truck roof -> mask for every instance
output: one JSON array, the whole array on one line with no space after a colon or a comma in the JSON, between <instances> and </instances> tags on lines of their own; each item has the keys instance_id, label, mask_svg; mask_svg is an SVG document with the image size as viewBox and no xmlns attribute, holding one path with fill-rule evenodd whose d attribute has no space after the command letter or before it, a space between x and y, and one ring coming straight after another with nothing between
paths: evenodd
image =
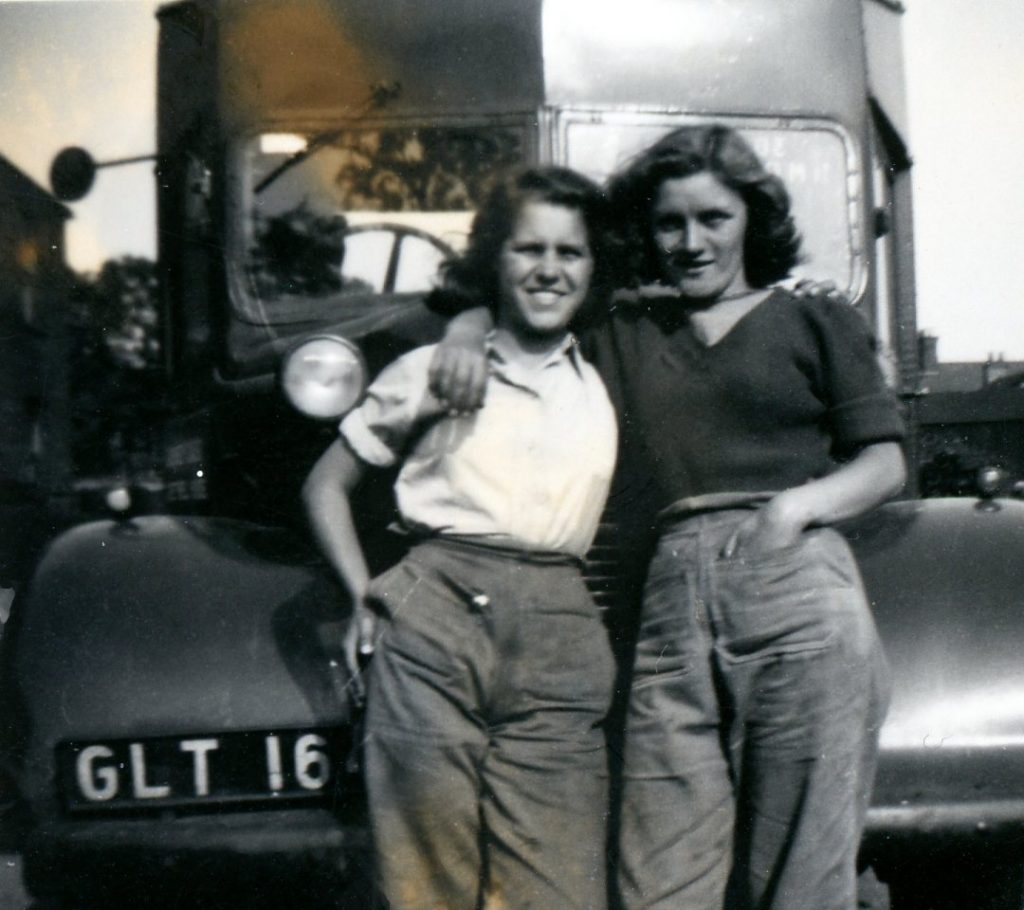
<instances>
[{"instance_id":1,"label":"truck roof","mask_svg":"<svg viewBox=\"0 0 1024 910\"><path fill-rule=\"evenodd\" d=\"M445 0L444 4L396 0L191 0L216 26L224 119L241 127L306 112L311 116L358 116L375 86L400 84L400 93L387 104L388 116L452 116L532 111L544 106L660 109L733 116L755 111L766 115L831 117L852 126L863 115L866 60L860 40L850 40L864 28L862 0L640 0L581 3L576 0Z\"/></svg>"}]
</instances>

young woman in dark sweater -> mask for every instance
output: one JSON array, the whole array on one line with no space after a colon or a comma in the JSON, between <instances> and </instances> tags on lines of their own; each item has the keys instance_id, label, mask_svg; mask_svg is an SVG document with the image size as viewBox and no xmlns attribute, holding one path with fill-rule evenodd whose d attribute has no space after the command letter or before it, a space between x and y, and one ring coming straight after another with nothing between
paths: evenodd
<instances>
[{"instance_id":1,"label":"young woman in dark sweater","mask_svg":"<svg viewBox=\"0 0 1024 910\"><path fill-rule=\"evenodd\" d=\"M834 523L863 514L898 491L905 480L901 417L877 367L872 337L850 304L814 297L803 299L770 285L787 276L797 261L799 242L785 189L735 131L715 124L675 130L637 157L611 183L628 287L584 340L584 349L603 377L620 419L619 475L612 505L635 526L655 529L657 540L646 574L626 723L618 881L626 908L850 910L856 906L855 862L887 695L886 668L856 565ZM434 363L434 385L459 409L476 402L481 367L479 338L487 313L473 309L455 319Z\"/></svg>"}]
</instances>

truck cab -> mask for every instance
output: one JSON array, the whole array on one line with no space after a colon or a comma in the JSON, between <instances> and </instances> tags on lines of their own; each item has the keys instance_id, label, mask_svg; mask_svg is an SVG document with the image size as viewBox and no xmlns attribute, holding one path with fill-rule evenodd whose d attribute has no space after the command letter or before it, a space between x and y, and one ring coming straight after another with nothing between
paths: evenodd
<instances>
[{"instance_id":1,"label":"truck cab","mask_svg":"<svg viewBox=\"0 0 1024 910\"><path fill-rule=\"evenodd\" d=\"M834 281L874 325L887 374L898 393L916 388L907 140L898 35L901 6L891 0L657 0L581 5L573 0L446 0L443 4L350 0L180 0L159 10L157 194L167 402L160 416L162 502L74 528L52 542L16 605L3 642L3 763L26 805L25 878L33 895L78 905L191 900L205 906L291 902L365 908L375 902L358 770L360 732L340 649L349 605L313 547L300 512L300 484L371 377L394 356L439 337L443 323L423 304L444 262L464 246L473 215L496 172L521 163L565 163L601 181L658 136L679 125L716 119L739 128L791 191L807 254L797 276ZM894 695L864 855L893 886L894 907L926 907L917 883L951 867L941 851L1001 846L1000 882L1011 890L1024 816L1014 758L1024 739L1013 654L1024 634L1015 612L1024 580L1015 552L1024 530L1024 503L931 500L891 505L851 531L894 670ZM390 478L384 474L362 492L357 516L376 570L396 560L403 544L388 532ZM592 558L591 580L605 608L615 611L620 591L607 536Z\"/></svg>"}]
</instances>

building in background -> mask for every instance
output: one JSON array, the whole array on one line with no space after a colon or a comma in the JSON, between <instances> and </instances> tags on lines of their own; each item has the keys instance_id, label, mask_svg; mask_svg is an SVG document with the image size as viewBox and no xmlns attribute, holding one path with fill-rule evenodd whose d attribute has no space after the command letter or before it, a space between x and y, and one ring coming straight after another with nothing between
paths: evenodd
<instances>
[{"instance_id":1,"label":"building in background","mask_svg":"<svg viewBox=\"0 0 1024 910\"><path fill-rule=\"evenodd\" d=\"M994 384L1004 385L1012 381L1012 377L1024 373L1024 361L1006 360L1003 353L990 353L985 361L940 361L938 357L938 337L922 331L919 336L918 343L920 366L921 391L929 393L974 392Z\"/></svg>"},{"instance_id":2,"label":"building in background","mask_svg":"<svg viewBox=\"0 0 1024 910\"><path fill-rule=\"evenodd\" d=\"M72 277L65 260L65 225L72 212L0 155L0 428L0 583L7 582L33 546L38 524L45 525L37 531L45 535L46 507L70 487L68 348L67 308Z\"/></svg>"},{"instance_id":3,"label":"building in background","mask_svg":"<svg viewBox=\"0 0 1024 910\"><path fill-rule=\"evenodd\" d=\"M920 492L924 495L975 495L979 490L979 471L994 468L1002 472L998 484L1002 492L1012 492L1019 496L1024 489L1024 362L1006 360L1002 354L992 354L984 361L940 362L937 355L938 338L922 332L919 339L920 363L920 390L912 401L917 437Z\"/></svg>"}]
</instances>

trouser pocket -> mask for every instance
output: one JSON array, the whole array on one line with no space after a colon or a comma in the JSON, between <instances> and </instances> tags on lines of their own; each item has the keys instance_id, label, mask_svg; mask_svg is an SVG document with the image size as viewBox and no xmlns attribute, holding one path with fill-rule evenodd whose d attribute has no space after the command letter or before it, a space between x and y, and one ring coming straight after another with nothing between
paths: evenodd
<instances>
[{"instance_id":1,"label":"trouser pocket","mask_svg":"<svg viewBox=\"0 0 1024 910\"><path fill-rule=\"evenodd\" d=\"M815 529L804 533L798 544L750 557L716 560L713 620L717 649L724 658L733 662L774 659L828 649L845 639L862 637L871 617L855 565L844 540L832 529Z\"/></svg>"}]
</instances>

